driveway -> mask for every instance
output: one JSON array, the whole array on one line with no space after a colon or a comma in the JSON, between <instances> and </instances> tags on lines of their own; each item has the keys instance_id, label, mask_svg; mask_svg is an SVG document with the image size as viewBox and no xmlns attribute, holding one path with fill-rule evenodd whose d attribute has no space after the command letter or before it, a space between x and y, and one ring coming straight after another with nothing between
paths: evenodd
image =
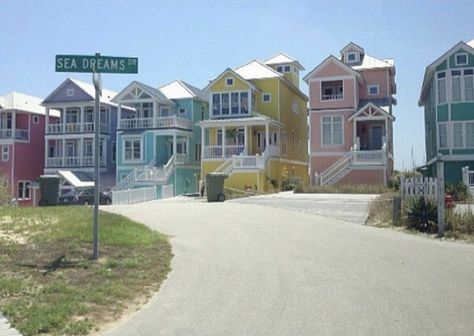
<instances>
[{"instance_id":1,"label":"driveway","mask_svg":"<svg viewBox=\"0 0 474 336\"><path fill-rule=\"evenodd\" d=\"M125 215L170 235L175 256L172 261L172 271L160 290L143 309L119 323L103 334L108 336L131 335L436 335L474 335L472 310L474 299L474 249L472 245L444 242L351 223L362 223L362 214L350 215L350 206L366 209L367 201L344 199L339 203L318 198L311 200L303 196L284 194L214 203L181 199L173 199L128 206L110 206L106 210Z\"/></svg>"}]
</instances>

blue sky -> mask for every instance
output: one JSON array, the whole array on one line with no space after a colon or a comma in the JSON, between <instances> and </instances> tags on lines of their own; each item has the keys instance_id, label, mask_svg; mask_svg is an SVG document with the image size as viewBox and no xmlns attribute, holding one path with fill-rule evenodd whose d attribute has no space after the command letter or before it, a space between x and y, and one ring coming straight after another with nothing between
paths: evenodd
<instances>
[{"instance_id":1,"label":"blue sky","mask_svg":"<svg viewBox=\"0 0 474 336\"><path fill-rule=\"evenodd\" d=\"M471 1L318 1L314 0L260 1L253 0L231 1L140 1L106 0L96 1L0 0L1 15L0 26L0 95L13 91L46 98L67 76L90 82L91 75L54 73L55 54L92 54L97 51L105 55L139 57L139 71L138 75L103 75L103 87L118 92L134 79L157 87L178 78L202 88L207 82L228 67L234 68L253 59L266 59L281 50L299 60L305 67L302 77L331 54L338 56L338 51L351 41L363 47L368 54L378 57L395 59L397 72L398 105L394 109L396 120L394 128L395 164L397 169L412 168L414 160L417 165L424 163L424 127L422 110L417 105L425 67L458 42L474 39L473 21L474 7ZM307 94L307 85L302 83L302 90Z\"/></svg>"}]
</instances>

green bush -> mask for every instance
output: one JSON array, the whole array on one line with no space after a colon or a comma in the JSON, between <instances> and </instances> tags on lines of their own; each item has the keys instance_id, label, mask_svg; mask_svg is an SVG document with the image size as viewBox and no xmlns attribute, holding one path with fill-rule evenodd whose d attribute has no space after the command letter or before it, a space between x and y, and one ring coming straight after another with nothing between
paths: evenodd
<instances>
[{"instance_id":1,"label":"green bush","mask_svg":"<svg viewBox=\"0 0 474 336\"><path fill-rule=\"evenodd\" d=\"M438 229L437 218L437 207L435 203L422 197L415 197L417 198L410 199L407 203L407 227L411 229L415 229L421 232L432 233L436 233Z\"/></svg>"}]
</instances>

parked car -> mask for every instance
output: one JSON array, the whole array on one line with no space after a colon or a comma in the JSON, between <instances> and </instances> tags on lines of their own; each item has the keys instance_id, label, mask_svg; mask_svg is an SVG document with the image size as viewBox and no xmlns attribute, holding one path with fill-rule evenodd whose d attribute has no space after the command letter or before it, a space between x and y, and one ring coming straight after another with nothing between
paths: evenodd
<instances>
[{"instance_id":1,"label":"parked car","mask_svg":"<svg viewBox=\"0 0 474 336\"><path fill-rule=\"evenodd\" d=\"M94 189L84 189L86 190L76 191L73 190L63 195L58 198L58 204L63 205L71 204L90 205L94 204ZM101 191L99 194L99 204L106 205L111 204L111 198L109 194Z\"/></svg>"}]
</instances>

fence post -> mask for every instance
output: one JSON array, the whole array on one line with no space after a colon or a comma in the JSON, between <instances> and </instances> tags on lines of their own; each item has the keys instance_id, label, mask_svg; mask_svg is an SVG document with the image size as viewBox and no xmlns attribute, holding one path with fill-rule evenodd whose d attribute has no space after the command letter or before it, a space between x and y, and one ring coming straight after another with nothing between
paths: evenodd
<instances>
[{"instance_id":1,"label":"fence post","mask_svg":"<svg viewBox=\"0 0 474 336\"><path fill-rule=\"evenodd\" d=\"M437 199L438 221L438 237L443 237L445 230L445 206L444 201L445 201L444 178L444 164L443 159L441 154L438 154L436 158L437 174Z\"/></svg>"}]
</instances>

